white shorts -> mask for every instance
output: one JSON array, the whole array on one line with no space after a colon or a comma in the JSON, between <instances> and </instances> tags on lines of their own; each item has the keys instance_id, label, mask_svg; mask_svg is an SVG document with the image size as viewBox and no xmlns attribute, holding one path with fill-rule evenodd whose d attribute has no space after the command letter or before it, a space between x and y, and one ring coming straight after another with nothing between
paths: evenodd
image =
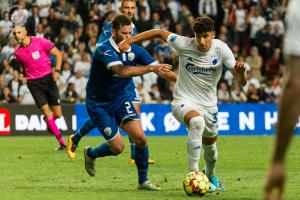
<instances>
[{"instance_id":1,"label":"white shorts","mask_svg":"<svg viewBox=\"0 0 300 200\"><path fill-rule=\"evenodd\" d=\"M217 106L206 108L189 102L183 101L178 101L178 100L172 102L172 113L175 118L181 123L188 127L188 125L186 125L184 121L184 117L186 113L192 110L199 112L199 114L203 116L205 121L205 128L203 134L203 136L210 138L214 137L218 135L218 117L217 119L218 110Z\"/></svg>"},{"instance_id":2,"label":"white shorts","mask_svg":"<svg viewBox=\"0 0 300 200\"><path fill-rule=\"evenodd\" d=\"M300 56L300 36L299 38L300 32L300 14L299 10L300 6L300 1L298 0L291 0L288 5L286 17L287 27L285 38L285 46L284 48L285 54L289 55Z\"/></svg>"}]
</instances>

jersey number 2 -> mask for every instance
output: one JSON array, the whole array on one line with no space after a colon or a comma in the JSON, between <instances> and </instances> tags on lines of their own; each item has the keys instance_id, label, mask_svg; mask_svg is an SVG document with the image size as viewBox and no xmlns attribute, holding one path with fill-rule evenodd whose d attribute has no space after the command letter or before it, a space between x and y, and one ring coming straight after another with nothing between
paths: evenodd
<instances>
[{"instance_id":1,"label":"jersey number 2","mask_svg":"<svg viewBox=\"0 0 300 200\"><path fill-rule=\"evenodd\" d=\"M127 101L126 103L125 101L126 109L127 113L129 114L133 112L131 109L131 104Z\"/></svg>"}]
</instances>

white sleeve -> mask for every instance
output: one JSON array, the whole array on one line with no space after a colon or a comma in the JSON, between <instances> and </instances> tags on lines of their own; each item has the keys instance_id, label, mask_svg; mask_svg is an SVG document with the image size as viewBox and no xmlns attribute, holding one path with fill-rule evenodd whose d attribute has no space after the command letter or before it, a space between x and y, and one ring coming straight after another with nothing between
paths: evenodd
<instances>
[{"instance_id":1,"label":"white sleeve","mask_svg":"<svg viewBox=\"0 0 300 200\"><path fill-rule=\"evenodd\" d=\"M222 46L222 61L223 65L227 68L233 68L236 62L234 55L231 50L228 46L228 45L224 43Z\"/></svg>"},{"instance_id":2,"label":"white sleeve","mask_svg":"<svg viewBox=\"0 0 300 200\"><path fill-rule=\"evenodd\" d=\"M175 50L175 52L179 54L180 52L189 42L188 43L189 38L182 36L172 33L168 36L167 41L168 45L174 50Z\"/></svg>"}]
</instances>

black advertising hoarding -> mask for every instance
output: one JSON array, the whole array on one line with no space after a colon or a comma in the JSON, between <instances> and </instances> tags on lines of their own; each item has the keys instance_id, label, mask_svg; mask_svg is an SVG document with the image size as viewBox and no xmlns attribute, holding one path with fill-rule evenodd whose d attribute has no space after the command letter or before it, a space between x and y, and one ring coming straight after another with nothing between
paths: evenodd
<instances>
[{"instance_id":1,"label":"black advertising hoarding","mask_svg":"<svg viewBox=\"0 0 300 200\"><path fill-rule=\"evenodd\" d=\"M46 124L43 119L43 116L40 110L34 105L2 104L0 107L0 135L46 135L50 134L47 129ZM63 105L62 108L63 113L63 117L56 120L56 123L62 134L66 134L69 135L73 133L76 128L76 117L74 113L74 105Z\"/></svg>"}]
</instances>

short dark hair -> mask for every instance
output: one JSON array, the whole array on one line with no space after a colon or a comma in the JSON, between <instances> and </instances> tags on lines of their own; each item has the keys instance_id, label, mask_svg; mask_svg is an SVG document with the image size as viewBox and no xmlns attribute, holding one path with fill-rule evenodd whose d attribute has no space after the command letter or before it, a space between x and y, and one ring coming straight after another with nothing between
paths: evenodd
<instances>
[{"instance_id":1,"label":"short dark hair","mask_svg":"<svg viewBox=\"0 0 300 200\"><path fill-rule=\"evenodd\" d=\"M112 22L112 28L118 31L119 30L121 26L131 25L131 22L129 18L125 15L121 14L122 15L117 15Z\"/></svg>"},{"instance_id":2,"label":"short dark hair","mask_svg":"<svg viewBox=\"0 0 300 200\"><path fill-rule=\"evenodd\" d=\"M192 26L192 30L197 34L205 34L203 33L214 31L214 21L209 17L205 16L201 16L201 17L196 18L193 23Z\"/></svg>"}]
</instances>

